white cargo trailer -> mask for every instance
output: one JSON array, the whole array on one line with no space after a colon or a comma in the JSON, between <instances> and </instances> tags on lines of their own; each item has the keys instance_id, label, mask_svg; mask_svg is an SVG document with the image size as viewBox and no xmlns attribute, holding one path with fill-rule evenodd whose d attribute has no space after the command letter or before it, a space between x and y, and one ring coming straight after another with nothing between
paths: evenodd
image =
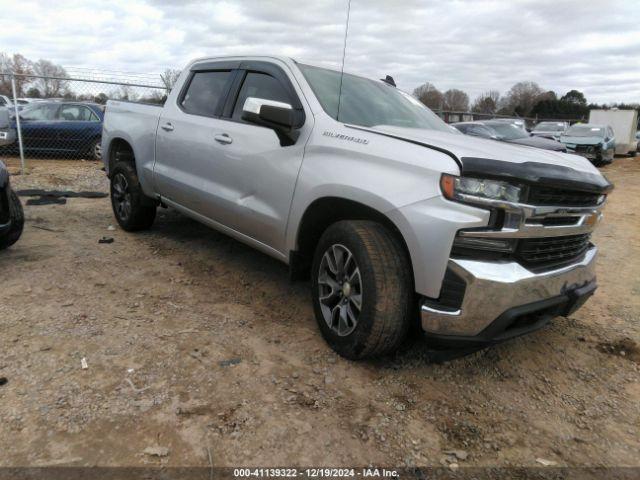
<instances>
[{"instance_id":1,"label":"white cargo trailer","mask_svg":"<svg viewBox=\"0 0 640 480\"><path fill-rule=\"evenodd\" d=\"M638 116L636 110L623 110L622 109L594 109L590 111L589 123L594 124L602 124L611 126L614 132L616 143L615 154L626 154L635 155L637 147L637 141L635 137L638 124Z\"/></svg>"}]
</instances>

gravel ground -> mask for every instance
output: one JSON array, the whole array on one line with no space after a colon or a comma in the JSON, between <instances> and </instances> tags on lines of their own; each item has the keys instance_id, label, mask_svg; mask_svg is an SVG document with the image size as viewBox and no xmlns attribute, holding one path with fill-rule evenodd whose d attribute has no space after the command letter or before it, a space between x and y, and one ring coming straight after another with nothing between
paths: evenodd
<instances>
[{"instance_id":1,"label":"gravel ground","mask_svg":"<svg viewBox=\"0 0 640 480\"><path fill-rule=\"evenodd\" d=\"M599 290L584 308L568 318L557 318L549 327L521 339L441 364L430 363L423 339L415 340L395 357L354 364L333 354L317 332L306 283L289 283L286 266L169 210L162 210L152 230L137 235L107 228L115 224L108 199L69 199L65 205L27 206L25 234L15 246L0 254L0 375L8 380L0 389L0 466L50 465L167 466L209 465L208 451L215 466L332 465L440 466L455 462L463 466L540 466L539 458L563 466L640 466L640 234L640 160L620 158L602 170L616 185L594 240L601 248L598 264ZM107 182L98 162L39 160L29 162L30 174L11 178L15 187L107 191ZM113 244L97 244L104 235L114 237ZM18 173L18 161L9 158L10 171Z\"/></svg>"}]
</instances>

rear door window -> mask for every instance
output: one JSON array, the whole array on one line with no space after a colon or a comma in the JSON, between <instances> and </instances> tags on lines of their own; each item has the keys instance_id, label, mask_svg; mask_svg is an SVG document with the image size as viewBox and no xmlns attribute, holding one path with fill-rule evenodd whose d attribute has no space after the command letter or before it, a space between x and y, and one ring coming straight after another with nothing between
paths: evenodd
<instances>
[{"instance_id":1,"label":"rear door window","mask_svg":"<svg viewBox=\"0 0 640 480\"><path fill-rule=\"evenodd\" d=\"M58 119L66 121L95 121L95 119L91 116L95 117L89 108L84 106L78 105L66 105L61 107L58 114Z\"/></svg>"},{"instance_id":2,"label":"rear door window","mask_svg":"<svg viewBox=\"0 0 640 480\"><path fill-rule=\"evenodd\" d=\"M216 116L220 102L223 101L231 75L231 71L211 71L209 72L196 72L193 76L186 91L179 103L182 109L187 113L205 116Z\"/></svg>"}]
</instances>

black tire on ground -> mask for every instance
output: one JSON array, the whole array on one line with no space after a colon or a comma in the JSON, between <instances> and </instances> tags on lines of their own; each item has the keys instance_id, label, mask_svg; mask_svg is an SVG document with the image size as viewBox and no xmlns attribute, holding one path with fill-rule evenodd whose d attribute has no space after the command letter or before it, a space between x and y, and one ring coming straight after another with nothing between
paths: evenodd
<instances>
[{"instance_id":1,"label":"black tire on ground","mask_svg":"<svg viewBox=\"0 0 640 480\"><path fill-rule=\"evenodd\" d=\"M24 227L24 212L20 201L16 193L12 189L10 192L10 208L12 225L9 231L4 235L0 237L0 250L7 248L17 242L21 235Z\"/></svg>"},{"instance_id":2,"label":"black tire on ground","mask_svg":"<svg viewBox=\"0 0 640 480\"><path fill-rule=\"evenodd\" d=\"M156 214L157 206L155 200L145 196L140 185L134 165L130 162L117 162L111 174L111 185L110 189L112 206L115 217L121 227L127 231L137 231L150 228L154 222Z\"/></svg>"},{"instance_id":3,"label":"black tire on ground","mask_svg":"<svg viewBox=\"0 0 640 480\"><path fill-rule=\"evenodd\" d=\"M413 290L410 263L400 241L389 229L374 221L339 221L330 226L323 234L316 248L312 269L312 300L316 319L324 339L338 354L349 359L360 359L388 354L398 349L407 334L412 317ZM351 304L351 298L344 300L347 295L343 285L340 290L326 284L326 280L320 281L319 276L323 272L334 277L323 258L336 245L345 253L343 259L351 254L360 273L359 300L360 308L356 323L349 319L349 328L345 328L340 336L333 314L334 309L326 298L341 299L354 313L358 309ZM349 285L347 290L352 296L356 289L356 285ZM338 273L334 276L339 279L351 275ZM332 312L326 320L324 313ZM347 259L346 264L354 267ZM334 322L333 329L329 322ZM345 266L344 271L350 270Z\"/></svg>"}]
</instances>

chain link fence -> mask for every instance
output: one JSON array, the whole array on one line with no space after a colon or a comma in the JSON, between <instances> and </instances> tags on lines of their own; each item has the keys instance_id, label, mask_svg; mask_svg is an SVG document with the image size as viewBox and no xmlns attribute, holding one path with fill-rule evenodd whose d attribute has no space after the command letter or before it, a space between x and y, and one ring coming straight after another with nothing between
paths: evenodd
<instances>
[{"instance_id":1,"label":"chain link fence","mask_svg":"<svg viewBox=\"0 0 640 480\"><path fill-rule=\"evenodd\" d=\"M20 156L24 171L26 161L43 158L64 159L101 159L101 136L106 102L111 99L153 104L164 104L168 90L159 77L158 82L152 82L150 77L123 75L111 77L94 71L84 71L82 76L66 77L48 77L0 72L0 156Z\"/></svg>"}]
</instances>

